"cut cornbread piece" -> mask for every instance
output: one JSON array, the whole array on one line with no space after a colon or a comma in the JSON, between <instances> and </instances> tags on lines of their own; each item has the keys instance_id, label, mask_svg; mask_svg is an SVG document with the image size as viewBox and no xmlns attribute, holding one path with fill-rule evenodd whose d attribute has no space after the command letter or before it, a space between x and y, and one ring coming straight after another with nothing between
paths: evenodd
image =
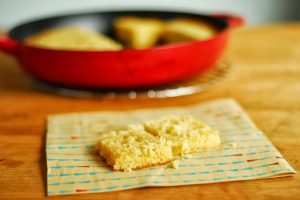
<instances>
[{"instance_id":1,"label":"cut cornbread piece","mask_svg":"<svg viewBox=\"0 0 300 200\"><path fill-rule=\"evenodd\" d=\"M157 137L164 138L168 141L172 141L172 150L174 155L182 155L191 153L206 149L212 148L216 147L220 145L220 138L218 132L207 125L196 119L191 116L168 116L160 119L154 120L148 120L144 122L144 127L146 131L152 134Z\"/></svg>"},{"instance_id":2,"label":"cut cornbread piece","mask_svg":"<svg viewBox=\"0 0 300 200\"><path fill-rule=\"evenodd\" d=\"M29 37L24 42L29 45L44 48L54 49L69 50L118 50L122 49L122 45L102 34L94 32L84 28L78 27L58 27L60 28L55 28L44 31L33 36Z\"/></svg>"},{"instance_id":3,"label":"cut cornbread piece","mask_svg":"<svg viewBox=\"0 0 300 200\"><path fill-rule=\"evenodd\" d=\"M220 138L218 132L200 121L190 116L167 116L160 119L144 121L143 124L130 125L126 128L101 135L99 145L99 154L105 158L108 165L113 167L114 170L122 170L129 171L133 169L143 168L166 163L178 158L178 156L182 156L205 149L214 148L220 146Z\"/></svg>"},{"instance_id":4,"label":"cut cornbread piece","mask_svg":"<svg viewBox=\"0 0 300 200\"><path fill-rule=\"evenodd\" d=\"M125 16L120 18L115 21L114 26L116 33L116 34L120 41L124 42L129 48L138 49L140 49L152 47L156 44L163 30L163 22L158 19L153 18L141 17L129 16Z\"/></svg>"},{"instance_id":5,"label":"cut cornbread piece","mask_svg":"<svg viewBox=\"0 0 300 200\"><path fill-rule=\"evenodd\" d=\"M186 18L178 18L168 22L165 27L164 31L162 35L163 40L168 43L173 43L198 40L203 40L208 39L212 37L216 34L217 30L213 25L201 20Z\"/></svg>"},{"instance_id":6,"label":"cut cornbread piece","mask_svg":"<svg viewBox=\"0 0 300 200\"><path fill-rule=\"evenodd\" d=\"M171 143L166 140L167 139L157 137L146 132L145 132L143 127L140 123L140 125L130 125L127 129L123 130L113 131L109 133L104 134L100 136L99 149L99 154L106 159L106 163L110 166L112 166L114 170L120 170L131 171L131 169L136 169L148 167L156 165L164 164L173 160L172 147Z\"/></svg>"}]
</instances>

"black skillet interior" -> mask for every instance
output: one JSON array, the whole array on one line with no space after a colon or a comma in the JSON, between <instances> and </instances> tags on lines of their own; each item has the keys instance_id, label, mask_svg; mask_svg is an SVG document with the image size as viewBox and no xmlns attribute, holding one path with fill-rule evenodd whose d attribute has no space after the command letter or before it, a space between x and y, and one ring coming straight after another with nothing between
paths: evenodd
<instances>
[{"instance_id":1,"label":"black skillet interior","mask_svg":"<svg viewBox=\"0 0 300 200\"><path fill-rule=\"evenodd\" d=\"M194 13L190 13L167 11L102 11L100 12L95 12L74 14L64 15L51 17L47 18L39 19L19 25L14 28L9 32L9 36L17 41L21 42L27 37L38 33L44 30L55 27L68 26L76 26L85 27L89 29L94 31L103 33L111 37L113 37L112 25L115 20L120 17L129 15L133 16L150 17L155 17L160 19L167 20L174 18L181 17L187 17L199 19L204 20L216 26L221 31L227 28L228 26L227 22L207 15L203 15Z\"/></svg>"}]
</instances>

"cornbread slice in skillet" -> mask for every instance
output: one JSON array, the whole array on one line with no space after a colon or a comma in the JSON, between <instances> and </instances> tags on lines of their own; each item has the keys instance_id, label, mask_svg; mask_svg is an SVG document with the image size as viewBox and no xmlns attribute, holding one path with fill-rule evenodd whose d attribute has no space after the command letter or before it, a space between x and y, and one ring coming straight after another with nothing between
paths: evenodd
<instances>
[{"instance_id":1,"label":"cornbread slice in skillet","mask_svg":"<svg viewBox=\"0 0 300 200\"><path fill-rule=\"evenodd\" d=\"M26 43L33 46L52 49L69 50L118 50L122 49L122 45L106 36L102 34L94 32L84 28L80 27L58 27L60 28L55 28L47 30L30 37L25 40Z\"/></svg>"},{"instance_id":2,"label":"cornbread slice in skillet","mask_svg":"<svg viewBox=\"0 0 300 200\"><path fill-rule=\"evenodd\" d=\"M168 43L175 43L182 42L199 40L203 40L211 38L217 33L217 29L213 25L208 23L208 22L203 21L189 18L176 18L166 23L162 37L163 41L167 42Z\"/></svg>"},{"instance_id":3,"label":"cornbread slice in skillet","mask_svg":"<svg viewBox=\"0 0 300 200\"><path fill-rule=\"evenodd\" d=\"M129 16L125 16L120 18L115 21L114 26L116 33L116 34L120 41L124 42L129 48L137 49L141 49L153 47L158 41L161 34L163 30L163 22L158 19L154 18L139 17Z\"/></svg>"}]
</instances>

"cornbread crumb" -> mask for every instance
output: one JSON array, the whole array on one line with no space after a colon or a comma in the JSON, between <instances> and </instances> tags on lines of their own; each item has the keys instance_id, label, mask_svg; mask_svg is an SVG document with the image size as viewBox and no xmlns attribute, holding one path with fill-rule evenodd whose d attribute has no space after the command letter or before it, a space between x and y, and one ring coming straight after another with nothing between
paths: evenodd
<instances>
[{"instance_id":1,"label":"cornbread crumb","mask_svg":"<svg viewBox=\"0 0 300 200\"><path fill-rule=\"evenodd\" d=\"M175 160L171 162L171 166L176 169L180 168L179 167L179 162L181 161L177 160Z\"/></svg>"},{"instance_id":2,"label":"cornbread crumb","mask_svg":"<svg viewBox=\"0 0 300 200\"><path fill-rule=\"evenodd\" d=\"M236 148L237 146L237 144L235 143L229 143L228 145L231 147Z\"/></svg>"},{"instance_id":3,"label":"cornbread crumb","mask_svg":"<svg viewBox=\"0 0 300 200\"><path fill-rule=\"evenodd\" d=\"M194 157L191 155L193 154L186 154L181 156L186 159Z\"/></svg>"},{"instance_id":4,"label":"cornbread crumb","mask_svg":"<svg viewBox=\"0 0 300 200\"><path fill-rule=\"evenodd\" d=\"M132 169L131 168L127 168L123 170L126 172L132 172Z\"/></svg>"},{"instance_id":5,"label":"cornbread crumb","mask_svg":"<svg viewBox=\"0 0 300 200\"><path fill-rule=\"evenodd\" d=\"M155 120L148 120L140 124L128 125L126 129L113 131L100 136L99 149L99 154L106 159L106 163L115 170L131 171L133 169L143 168L167 163L174 160L174 162L172 164L174 168L178 167L178 161L175 160L180 156L187 158L191 157L190 153L196 152L205 149L216 147L220 145L220 138L217 131L197 120L191 116L168 116Z\"/></svg>"}]
</instances>

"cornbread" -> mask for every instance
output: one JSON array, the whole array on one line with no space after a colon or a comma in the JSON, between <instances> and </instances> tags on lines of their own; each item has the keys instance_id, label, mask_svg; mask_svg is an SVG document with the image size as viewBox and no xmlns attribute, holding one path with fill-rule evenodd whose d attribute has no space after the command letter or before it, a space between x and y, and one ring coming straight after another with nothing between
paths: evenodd
<instances>
[{"instance_id":1,"label":"cornbread","mask_svg":"<svg viewBox=\"0 0 300 200\"><path fill-rule=\"evenodd\" d=\"M216 34L217 30L215 27L207 22L200 20L188 18L177 18L168 22L167 22L163 33L162 36L164 42L170 43L183 42L187 41L202 40L208 39L212 37Z\"/></svg>"},{"instance_id":2,"label":"cornbread","mask_svg":"<svg viewBox=\"0 0 300 200\"><path fill-rule=\"evenodd\" d=\"M169 162L173 159L172 148L171 143L165 139L156 137L144 131L143 125L133 125L124 130L113 131L107 134L103 134L100 138L99 147L101 157L102 156L106 159L106 163L110 166L112 166L114 170L121 170L130 171L131 169L135 169L149 167L155 165L163 164Z\"/></svg>"},{"instance_id":3,"label":"cornbread","mask_svg":"<svg viewBox=\"0 0 300 200\"><path fill-rule=\"evenodd\" d=\"M123 130L119 130L106 133L100 136L99 149L100 155L104 157L108 165L113 167L114 170L122 170L129 171L133 169L143 168L166 163L176 159L178 156L182 156L205 149L213 148L220 145L220 138L217 131L197 120L191 116L167 116L160 119L148 120L142 123L143 124L130 125Z\"/></svg>"},{"instance_id":4,"label":"cornbread","mask_svg":"<svg viewBox=\"0 0 300 200\"><path fill-rule=\"evenodd\" d=\"M196 119L191 116L168 116L160 119L154 120L149 120L144 123L144 127L147 132L160 138L164 138L168 141L172 141L172 151L174 155L183 155L218 146L220 143L220 138L218 132L205 124Z\"/></svg>"},{"instance_id":5,"label":"cornbread","mask_svg":"<svg viewBox=\"0 0 300 200\"><path fill-rule=\"evenodd\" d=\"M122 49L122 45L115 41L102 34L98 33L79 27L62 27L58 28L55 28L44 31L28 38L24 41L29 45L39 47L52 49L73 50L118 50Z\"/></svg>"},{"instance_id":6,"label":"cornbread","mask_svg":"<svg viewBox=\"0 0 300 200\"><path fill-rule=\"evenodd\" d=\"M161 34L163 30L163 22L158 19L154 18L139 17L129 16L125 16L120 18L115 21L114 26L116 34L120 41L124 42L129 48L138 49L140 49L152 47L157 43Z\"/></svg>"},{"instance_id":7,"label":"cornbread","mask_svg":"<svg viewBox=\"0 0 300 200\"><path fill-rule=\"evenodd\" d=\"M180 160L179 162L179 160L175 160L171 162L171 166L176 169L180 168L179 167Z\"/></svg>"}]
</instances>

